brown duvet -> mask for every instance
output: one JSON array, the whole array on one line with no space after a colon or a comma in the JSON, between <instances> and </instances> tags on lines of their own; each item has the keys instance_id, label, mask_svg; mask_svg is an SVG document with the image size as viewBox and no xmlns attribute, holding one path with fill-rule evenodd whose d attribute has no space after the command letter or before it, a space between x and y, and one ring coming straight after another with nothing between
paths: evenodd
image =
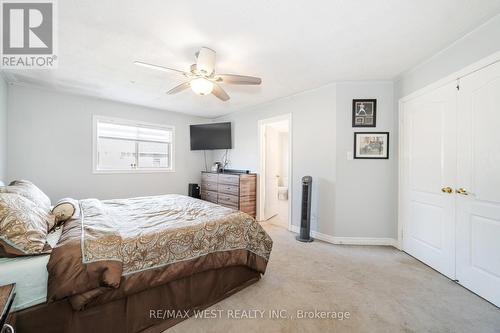
<instances>
[{"instance_id":1,"label":"brown duvet","mask_svg":"<svg viewBox=\"0 0 500 333\"><path fill-rule=\"evenodd\" d=\"M201 272L233 266L243 266L264 274L272 247L272 240L257 222L247 214L207 202L179 195L161 196L114 200L85 199L80 201L80 216L66 222L59 243L53 250L47 267L49 275L47 297L49 302L68 298L74 310L81 310L88 307L109 302Z\"/></svg>"}]
</instances>

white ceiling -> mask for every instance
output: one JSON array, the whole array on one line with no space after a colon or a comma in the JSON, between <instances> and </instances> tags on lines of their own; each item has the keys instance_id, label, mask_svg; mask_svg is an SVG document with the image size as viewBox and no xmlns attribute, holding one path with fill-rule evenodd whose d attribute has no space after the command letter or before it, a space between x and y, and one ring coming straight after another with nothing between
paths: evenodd
<instances>
[{"instance_id":1,"label":"white ceiling","mask_svg":"<svg viewBox=\"0 0 500 333\"><path fill-rule=\"evenodd\" d=\"M54 70L40 70L10 71L10 79L31 85L42 86L136 104L208 117L213 117L320 86L333 81L352 80L389 80L434 54L499 12L500 0L255 0L249 1L219 0L205 1L195 0L161 1L103 0L99 1L65 0L58 2L58 18L59 67ZM132 65L134 59L186 70L194 60L194 53L202 45L217 50L217 72L260 76L264 80L262 86L224 86L232 99L224 103L212 96L198 96L188 90L176 95L165 95L166 91L183 81L182 76L142 68Z\"/></svg>"}]
</instances>

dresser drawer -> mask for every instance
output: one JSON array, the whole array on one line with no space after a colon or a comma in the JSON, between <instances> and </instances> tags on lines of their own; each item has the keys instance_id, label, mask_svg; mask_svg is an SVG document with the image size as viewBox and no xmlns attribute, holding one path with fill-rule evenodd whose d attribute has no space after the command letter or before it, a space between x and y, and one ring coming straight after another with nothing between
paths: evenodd
<instances>
[{"instance_id":1,"label":"dresser drawer","mask_svg":"<svg viewBox=\"0 0 500 333\"><path fill-rule=\"evenodd\" d=\"M202 182L204 181L208 182L215 183L218 181L218 176L220 175L213 173L202 173L202 178L201 176Z\"/></svg>"},{"instance_id":2,"label":"dresser drawer","mask_svg":"<svg viewBox=\"0 0 500 333\"><path fill-rule=\"evenodd\" d=\"M218 198L218 203L221 204L229 204L238 206L239 202L239 198L236 196L227 194L219 193Z\"/></svg>"},{"instance_id":3,"label":"dresser drawer","mask_svg":"<svg viewBox=\"0 0 500 333\"><path fill-rule=\"evenodd\" d=\"M201 194L201 199L207 201L214 203L217 203L217 199L218 197L217 192L209 191L202 191Z\"/></svg>"},{"instance_id":4,"label":"dresser drawer","mask_svg":"<svg viewBox=\"0 0 500 333\"><path fill-rule=\"evenodd\" d=\"M206 181L208 182L202 181L201 186L201 190L204 191L215 191L215 193L218 189L218 186L216 182L212 182Z\"/></svg>"},{"instance_id":5,"label":"dresser drawer","mask_svg":"<svg viewBox=\"0 0 500 333\"><path fill-rule=\"evenodd\" d=\"M235 185L223 184L218 184L218 191L219 193L235 195L238 196L239 194L239 187Z\"/></svg>"},{"instance_id":6,"label":"dresser drawer","mask_svg":"<svg viewBox=\"0 0 500 333\"><path fill-rule=\"evenodd\" d=\"M236 175L220 174L218 180L219 183L222 184L239 185L239 177L240 176Z\"/></svg>"},{"instance_id":7,"label":"dresser drawer","mask_svg":"<svg viewBox=\"0 0 500 333\"><path fill-rule=\"evenodd\" d=\"M236 210L238 210L238 206L233 204L225 203L223 203L219 202L219 205L229 208Z\"/></svg>"}]
</instances>

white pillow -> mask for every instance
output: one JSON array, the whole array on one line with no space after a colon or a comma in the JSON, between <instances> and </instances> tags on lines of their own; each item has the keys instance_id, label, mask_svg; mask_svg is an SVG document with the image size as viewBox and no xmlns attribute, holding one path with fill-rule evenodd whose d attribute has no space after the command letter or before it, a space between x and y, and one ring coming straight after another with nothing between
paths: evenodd
<instances>
[{"instance_id":1,"label":"white pillow","mask_svg":"<svg viewBox=\"0 0 500 333\"><path fill-rule=\"evenodd\" d=\"M13 193L0 193L0 257L12 257L16 256L38 254L45 250L46 240L48 231L54 224L54 216L47 211L39 207L33 202L23 196Z\"/></svg>"},{"instance_id":2,"label":"white pillow","mask_svg":"<svg viewBox=\"0 0 500 333\"><path fill-rule=\"evenodd\" d=\"M56 204L52 209L52 213L55 217L56 224L62 223L73 217L77 217L79 214L79 208L78 201L74 199L70 198L66 198L59 200Z\"/></svg>"},{"instance_id":3,"label":"white pillow","mask_svg":"<svg viewBox=\"0 0 500 333\"><path fill-rule=\"evenodd\" d=\"M0 187L0 193L14 193L22 196L32 201L39 207L49 212L50 210L51 203L50 199L47 195L31 182L26 180L14 180L8 186L4 186Z\"/></svg>"}]
</instances>

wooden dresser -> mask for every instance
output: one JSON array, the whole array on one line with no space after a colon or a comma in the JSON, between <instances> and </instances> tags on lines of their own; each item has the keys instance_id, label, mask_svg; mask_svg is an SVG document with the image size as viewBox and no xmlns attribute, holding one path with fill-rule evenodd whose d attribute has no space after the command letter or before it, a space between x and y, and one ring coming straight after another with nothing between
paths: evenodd
<instances>
[{"instance_id":1,"label":"wooden dresser","mask_svg":"<svg viewBox=\"0 0 500 333\"><path fill-rule=\"evenodd\" d=\"M224 206L242 211L254 217L256 216L256 174L236 173L226 173L202 172L201 191L201 199L215 203Z\"/></svg>"}]
</instances>

